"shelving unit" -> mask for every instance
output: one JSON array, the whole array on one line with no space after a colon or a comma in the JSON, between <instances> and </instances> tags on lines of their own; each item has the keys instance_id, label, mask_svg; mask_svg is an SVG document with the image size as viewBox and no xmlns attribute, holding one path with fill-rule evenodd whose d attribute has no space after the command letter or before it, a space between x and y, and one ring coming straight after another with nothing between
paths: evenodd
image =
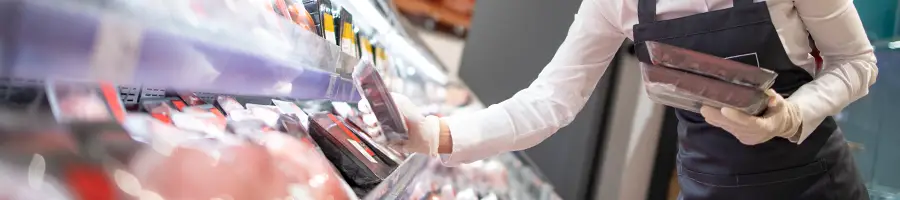
<instances>
[{"instance_id":1,"label":"shelving unit","mask_svg":"<svg viewBox=\"0 0 900 200\"><path fill-rule=\"evenodd\" d=\"M9 0L0 2L0 99L13 98L24 87L41 86L45 80L66 80L107 82L117 85L123 104L134 104L145 98L160 98L170 89L192 91L209 102L219 94L239 96L260 96L293 99L322 99L345 102L359 102L360 97L350 78L350 71L361 60L343 52L340 47L283 19L257 19L260 21L227 21L221 13L209 12L203 17L186 15L177 9L155 9L146 6L153 3L112 0ZM435 159L414 153L364 199L400 199L411 192L409 186L421 178L420 174L437 169L446 170ZM515 169L529 169L513 181L523 182L518 188L536 188L539 196L519 195L525 199L553 199L553 188L543 181L533 181L544 178L530 165L524 164L511 154L497 158ZM422 72L418 81L438 85L447 83L446 72L429 57L417 57L421 52L397 57L397 62L405 63L406 67L428 65L417 70ZM399 32L382 31L376 38L397 52L416 50ZM210 0L184 1L202 3Z\"/></svg>"}]
</instances>

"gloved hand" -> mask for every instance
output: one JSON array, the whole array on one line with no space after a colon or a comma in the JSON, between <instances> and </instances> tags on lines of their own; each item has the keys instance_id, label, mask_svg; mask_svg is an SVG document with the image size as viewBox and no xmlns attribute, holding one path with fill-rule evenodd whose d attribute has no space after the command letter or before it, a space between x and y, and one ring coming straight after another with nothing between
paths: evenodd
<instances>
[{"instance_id":1,"label":"gloved hand","mask_svg":"<svg viewBox=\"0 0 900 200\"><path fill-rule=\"evenodd\" d=\"M755 116L747 114L735 109L726 107L721 109L705 106L701 107L701 113L709 124L719 127L731 133L742 143L746 145L754 145L763 143L770 140L775 137L780 137L785 138L795 143L799 140L799 134L802 121L799 111L798 105L788 101L771 89L765 92L771 97L767 110L762 116Z\"/></svg>"},{"instance_id":2,"label":"gloved hand","mask_svg":"<svg viewBox=\"0 0 900 200\"><path fill-rule=\"evenodd\" d=\"M436 116L424 116L418 107L407 97L401 94L391 93L394 101L398 109L405 118L405 122L407 127L409 136L408 140L399 145L401 148L409 152L420 153L426 154L435 157L438 155L439 140L440 124L440 119ZM359 102L360 111L366 114L372 113L367 100L364 99Z\"/></svg>"}]
</instances>

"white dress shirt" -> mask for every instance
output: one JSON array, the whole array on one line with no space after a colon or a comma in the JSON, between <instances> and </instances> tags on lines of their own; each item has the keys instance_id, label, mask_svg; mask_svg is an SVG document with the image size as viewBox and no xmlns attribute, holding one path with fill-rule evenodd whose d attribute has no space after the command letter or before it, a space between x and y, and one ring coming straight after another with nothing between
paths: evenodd
<instances>
[{"instance_id":1,"label":"white dress shirt","mask_svg":"<svg viewBox=\"0 0 900 200\"><path fill-rule=\"evenodd\" d=\"M632 26L638 23L637 8L638 0L584 0L581 5L567 36L551 61L528 88L523 89L509 99L476 112L446 118L453 140L453 154L442 156L442 161L448 165L471 162L504 152L522 150L536 145L570 123L586 102L625 38L633 38ZM852 0L768 0L768 6L772 21L792 62L805 69L814 76L815 80L804 85L786 100L799 105L803 123L799 144L826 118L836 114L850 103L866 95L870 86L875 82L877 74L876 59ZM661 20L677 18L732 7L732 0L657 0L657 18ZM817 71L808 38L811 34L824 61L823 67Z\"/></svg>"}]
</instances>

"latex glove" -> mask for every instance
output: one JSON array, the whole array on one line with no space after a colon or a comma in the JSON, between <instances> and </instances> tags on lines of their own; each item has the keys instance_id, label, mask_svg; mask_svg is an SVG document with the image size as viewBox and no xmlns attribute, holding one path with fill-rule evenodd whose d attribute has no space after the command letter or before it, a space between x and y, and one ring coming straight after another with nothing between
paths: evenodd
<instances>
[{"instance_id":1,"label":"latex glove","mask_svg":"<svg viewBox=\"0 0 900 200\"><path fill-rule=\"evenodd\" d=\"M738 110L726 107L721 109L705 106L701 107L701 113L709 124L722 128L732 134L742 143L746 145L754 145L763 143L777 137L786 138L792 142L797 143L799 139L799 134L802 121L799 111L798 105L788 101L771 89L765 92L771 97L767 110L762 116L749 115Z\"/></svg>"},{"instance_id":2,"label":"latex glove","mask_svg":"<svg viewBox=\"0 0 900 200\"><path fill-rule=\"evenodd\" d=\"M439 137L440 127L440 119L436 116L424 116L418 107L407 97L401 94L391 93L394 101L398 109L405 118L405 122L407 127L409 136L408 140L400 144L400 147L408 152L421 153L434 157L438 156ZM359 107L361 112L368 114L372 113L367 100L364 99L359 102Z\"/></svg>"}]
</instances>

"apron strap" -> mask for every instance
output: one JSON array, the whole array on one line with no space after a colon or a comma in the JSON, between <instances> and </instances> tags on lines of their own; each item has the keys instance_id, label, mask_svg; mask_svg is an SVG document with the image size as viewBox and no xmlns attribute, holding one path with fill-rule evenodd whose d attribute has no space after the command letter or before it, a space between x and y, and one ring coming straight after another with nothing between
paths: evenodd
<instances>
[{"instance_id":1,"label":"apron strap","mask_svg":"<svg viewBox=\"0 0 900 200\"><path fill-rule=\"evenodd\" d=\"M656 8L657 0L638 0L638 11L639 23L651 23L656 21ZM733 0L733 7L752 5L754 2L754 0Z\"/></svg>"}]
</instances>

